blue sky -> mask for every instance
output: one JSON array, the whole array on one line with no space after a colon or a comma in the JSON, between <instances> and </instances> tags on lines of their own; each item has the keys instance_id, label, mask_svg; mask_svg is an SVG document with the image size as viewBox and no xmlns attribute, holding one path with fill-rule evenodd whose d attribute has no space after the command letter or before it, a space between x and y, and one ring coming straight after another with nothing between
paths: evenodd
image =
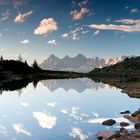
<instances>
[{"instance_id":1,"label":"blue sky","mask_svg":"<svg viewBox=\"0 0 140 140\"><path fill-rule=\"evenodd\" d=\"M81 53L88 57L96 56L105 58L114 57L122 55L139 55L140 49L140 5L139 0L72 0L0 0L0 53L6 58L13 59L17 59L17 55L21 54L23 58L31 62L36 59L40 62L44 59L46 59L49 55L54 54L61 58L67 54L70 56L74 56Z\"/></svg>"}]
</instances>

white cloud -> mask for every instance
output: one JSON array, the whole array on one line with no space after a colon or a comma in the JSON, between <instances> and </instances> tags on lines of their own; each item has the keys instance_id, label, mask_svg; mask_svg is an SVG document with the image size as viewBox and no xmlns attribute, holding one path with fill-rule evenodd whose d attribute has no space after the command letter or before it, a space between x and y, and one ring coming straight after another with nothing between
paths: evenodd
<instances>
[{"instance_id":1,"label":"white cloud","mask_svg":"<svg viewBox=\"0 0 140 140\"><path fill-rule=\"evenodd\" d=\"M20 42L23 44L29 44L31 42L27 39L24 40Z\"/></svg>"},{"instance_id":2,"label":"white cloud","mask_svg":"<svg viewBox=\"0 0 140 140\"><path fill-rule=\"evenodd\" d=\"M63 39L64 38L68 38L69 37L68 33L63 33L65 34L62 34Z\"/></svg>"},{"instance_id":3,"label":"white cloud","mask_svg":"<svg viewBox=\"0 0 140 140\"><path fill-rule=\"evenodd\" d=\"M99 114L95 112L92 112L92 113L97 119L99 116Z\"/></svg>"},{"instance_id":4,"label":"white cloud","mask_svg":"<svg viewBox=\"0 0 140 140\"><path fill-rule=\"evenodd\" d=\"M71 14L73 19L75 20L79 20L82 19L85 14L89 13L89 9L85 8L81 8L80 11L74 10L75 11L71 11L71 13L69 14Z\"/></svg>"},{"instance_id":5,"label":"white cloud","mask_svg":"<svg viewBox=\"0 0 140 140\"><path fill-rule=\"evenodd\" d=\"M25 102L21 102L20 105L24 107L28 107L29 105L29 104Z\"/></svg>"},{"instance_id":6,"label":"white cloud","mask_svg":"<svg viewBox=\"0 0 140 140\"><path fill-rule=\"evenodd\" d=\"M45 35L49 33L49 32L56 31L58 29L57 22L52 18L50 18L46 19L48 18L44 19L41 21L39 26L34 30L34 34L37 35Z\"/></svg>"},{"instance_id":7,"label":"white cloud","mask_svg":"<svg viewBox=\"0 0 140 140\"><path fill-rule=\"evenodd\" d=\"M93 35L95 36L99 34L101 32L98 30L94 32Z\"/></svg>"},{"instance_id":8,"label":"white cloud","mask_svg":"<svg viewBox=\"0 0 140 140\"><path fill-rule=\"evenodd\" d=\"M47 106L52 107L52 108L55 107L56 103L57 102L51 102L47 103Z\"/></svg>"},{"instance_id":9,"label":"white cloud","mask_svg":"<svg viewBox=\"0 0 140 140\"><path fill-rule=\"evenodd\" d=\"M75 29L70 31L70 37L74 40L79 40L79 36L78 38L79 32L81 32L83 29L83 27L78 27Z\"/></svg>"},{"instance_id":10,"label":"white cloud","mask_svg":"<svg viewBox=\"0 0 140 140\"><path fill-rule=\"evenodd\" d=\"M97 119L93 119L86 121L89 123L94 124L98 124L99 123L100 124L104 121L109 119L113 119L114 120L118 123L124 122L129 123L129 120L125 118L95 118Z\"/></svg>"},{"instance_id":11,"label":"white cloud","mask_svg":"<svg viewBox=\"0 0 140 140\"><path fill-rule=\"evenodd\" d=\"M54 40L49 40L48 43L49 45L53 45L53 46L57 45L57 44L56 40L52 39Z\"/></svg>"},{"instance_id":12,"label":"white cloud","mask_svg":"<svg viewBox=\"0 0 140 140\"><path fill-rule=\"evenodd\" d=\"M83 1L78 3L78 6L82 7L83 6L87 5L88 1L89 0L83 0Z\"/></svg>"},{"instance_id":13,"label":"white cloud","mask_svg":"<svg viewBox=\"0 0 140 140\"><path fill-rule=\"evenodd\" d=\"M81 132L83 131L79 128L72 128L71 133L70 131L69 135L74 138L79 137L80 140L87 140L88 138L89 137Z\"/></svg>"},{"instance_id":14,"label":"white cloud","mask_svg":"<svg viewBox=\"0 0 140 140\"><path fill-rule=\"evenodd\" d=\"M72 33L71 36L72 40L79 40L78 34L76 33Z\"/></svg>"},{"instance_id":15,"label":"white cloud","mask_svg":"<svg viewBox=\"0 0 140 140\"><path fill-rule=\"evenodd\" d=\"M83 113L79 116L84 117L88 117L88 115Z\"/></svg>"},{"instance_id":16,"label":"white cloud","mask_svg":"<svg viewBox=\"0 0 140 140\"><path fill-rule=\"evenodd\" d=\"M125 24L135 24L140 26L140 20L138 18L137 20L131 19L119 19L121 20L117 20L114 22L119 22Z\"/></svg>"},{"instance_id":17,"label":"white cloud","mask_svg":"<svg viewBox=\"0 0 140 140\"><path fill-rule=\"evenodd\" d=\"M15 7L13 8L17 8L21 6L25 1L26 0L0 0L0 5L11 5L11 4Z\"/></svg>"},{"instance_id":18,"label":"white cloud","mask_svg":"<svg viewBox=\"0 0 140 140\"><path fill-rule=\"evenodd\" d=\"M138 25L121 25L107 24L92 24L88 26L91 28L92 28L100 30L115 30L127 32L140 32L140 26Z\"/></svg>"},{"instance_id":19,"label":"white cloud","mask_svg":"<svg viewBox=\"0 0 140 140\"><path fill-rule=\"evenodd\" d=\"M85 35L90 32L88 31L90 30L83 30L81 33Z\"/></svg>"},{"instance_id":20,"label":"white cloud","mask_svg":"<svg viewBox=\"0 0 140 140\"><path fill-rule=\"evenodd\" d=\"M3 21L7 20L10 15L10 14L9 10L6 10L6 11L2 13L1 17L1 21Z\"/></svg>"},{"instance_id":21,"label":"white cloud","mask_svg":"<svg viewBox=\"0 0 140 140\"><path fill-rule=\"evenodd\" d=\"M24 128L23 124L13 124L13 127L17 133L20 133L28 136L32 136L32 134Z\"/></svg>"},{"instance_id":22,"label":"white cloud","mask_svg":"<svg viewBox=\"0 0 140 140\"><path fill-rule=\"evenodd\" d=\"M134 9L130 9L132 10L130 11L132 14L136 14L140 12L140 10L136 8L132 8Z\"/></svg>"},{"instance_id":23,"label":"white cloud","mask_svg":"<svg viewBox=\"0 0 140 140\"><path fill-rule=\"evenodd\" d=\"M86 4L88 3L88 0L82 0L84 1L81 3Z\"/></svg>"},{"instance_id":24,"label":"white cloud","mask_svg":"<svg viewBox=\"0 0 140 140\"><path fill-rule=\"evenodd\" d=\"M75 107L70 108L72 109L62 109L61 112L68 115L73 118L77 120L82 120L82 118L82 117L84 117L79 114L78 116L79 108Z\"/></svg>"},{"instance_id":25,"label":"white cloud","mask_svg":"<svg viewBox=\"0 0 140 140\"><path fill-rule=\"evenodd\" d=\"M82 37L88 33L89 33L89 30L85 29L83 28L85 27L81 27L76 25L77 27L73 29L72 29L67 33L62 34L62 37L66 39L71 38L73 40L79 40L80 38L81 37ZM72 27L71 26L71 28L72 28Z\"/></svg>"},{"instance_id":26,"label":"white cloud","mask_svg":"<svg viewBox=\"0 0 140 140\"><path fill-rule=\"evenodd\" d=\"M52 114L48 114L41 112L33 112L33 117L36 118L40 126L43 128L51 129L55 126L57 118L56 117L51 115Z\"/></svg>"},{"instance_id":27,"label":"white cloud","mask_svg":"<svg viewBox=\"0 0 140 140\"><path fill-rule=\"evenodd\" d=\"M13 1L14 8L18 8L19 7L23 4L23 0L15 1L17 0Z\"/></svg>"},{"instance_id":28,"label":"white cloud","mask_svg":"<svg viewBox=\"0 0 140 140\"><path fill-rule=\"evenodd\" d=\"M26 13L22 13L24 14L19 13L16 17L14 21L17 23L21 23L25 21L25 17L26 18L32 14L34 12L32 10Z\"/></svg>"},{"instance_id":29,"label":"white cloud","mask_svg":"<svg viewBox=\"0 0 140 140\"><path fill-rule=\"evenodd\" d=\"M8 136L7 135L8 132L6 127L0 124L0 133L4 135L4 136Z\"/></svg>"},{"instance_id":30,"label":"white cloud","mask_svg":"<svg viewBox=\"0 0 140 140\"><path fill-rule=\"evenodd\" d=\"M82 36L82 37L88 33L89 33L89 30L85 29L82 27L79 26L77 27L73 29L72 29L67 33L62 34L62 37L66 39L69 38L71 38L73 40L79 40L81 36Z\"/></svg>"},{"instance_id":31,"label":"white cloud","mask_svg":"<svg viewBox=\"0 0 140 140\"><path fill-rule=\"evenodd\" d=\"M76 1L73 0L71 4L72 7L75 7L76 5Z\"/></svg>"},{"instance_id":32,"label":"white cloud","mask_svg":"<svg viewBox=\"0 0 140 140\"><path fill-rule=\"evenodd\" d=\"M126 5L125 9L129 9L131 7L127 6Z\"/></svg>"}]
</instances>

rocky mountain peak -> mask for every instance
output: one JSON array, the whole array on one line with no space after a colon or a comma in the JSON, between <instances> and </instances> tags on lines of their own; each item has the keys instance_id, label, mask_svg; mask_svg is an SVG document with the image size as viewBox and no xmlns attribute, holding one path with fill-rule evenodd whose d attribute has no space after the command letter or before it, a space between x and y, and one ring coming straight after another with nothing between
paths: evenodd
<instances>
[{"instance_id":1,"label":"rocky mountain peak","mask_svg":"<svg viewBox=\"0 0 140 140\"><path fill-rule=\"evenodd\" d=\"M55 56L54 54L48 57L48 59L47 59L41 63L40 67L47 70L60 70L69 71L84 72L88 72L94 69L95 68L101 67L105 67L111 65L113 65L119 62L124 60L126 57L127 56L122 56L114 58L110 58L108 59L96 57L96 56L91 58L87 58L82 54L81 53L79 54L78 55L74 57L69 57L71 56L67 55L63 58L61 59Z\"/></svg>"}]
</instances>

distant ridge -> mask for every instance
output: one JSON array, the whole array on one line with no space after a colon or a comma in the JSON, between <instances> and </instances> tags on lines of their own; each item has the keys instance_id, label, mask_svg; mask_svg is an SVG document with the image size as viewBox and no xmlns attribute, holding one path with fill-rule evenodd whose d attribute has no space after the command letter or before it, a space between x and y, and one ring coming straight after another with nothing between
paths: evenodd
<instances>
[{"instance_id":1,"label":"distant ridge","mask_svg":"<svg viewBox=\"0 0 140 140\"><path fill-rule=\"evenodd\" d=\"M54 55L50 55L47 59L43 61L40 65L41 68L47 70L54 70L67 71L84 72L89 72L94 69L96 68L100 68L105 67L111 65L113 65L124 60L127 56L122 56L114 58L106 59L97 57L87 58L82 54L78 54L77 56L73 57L71 57L67 55L63 58L62 59L57 57Z\"/></svg>"},{"instance_id":2,"label":"distant ridge","mask_svg":"<svg viewBox=\"0 0 140 140\"><path fill-rule=\"evenodd\" d=\"M93 74L97 75L102 74L102 75L107 74L109 75L114 74L118 75L120 74L124 74L130 76L131 74L134 75L140 74L140 56L136 56L138 57L127 58L122 62L117 63L117 64L102 68L103 69L96 68L98 69L95 69L88 74Z\"/></svg>"}]
</instances>

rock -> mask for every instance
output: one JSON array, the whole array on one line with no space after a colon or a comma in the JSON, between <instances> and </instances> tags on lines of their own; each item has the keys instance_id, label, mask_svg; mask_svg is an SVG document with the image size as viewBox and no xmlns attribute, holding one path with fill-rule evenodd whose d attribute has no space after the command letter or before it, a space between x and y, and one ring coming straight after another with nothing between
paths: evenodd
<instances>
[{"instance_id":1,"label":"rock","mask_svg":"<svg viewBox=\"0 0 140 140\"><path fill-rule=\"evenodd\" d=\"M140 129L140 123L136 123L135 125L135 129Z\"/></svg>"},{"instance_id":2,"label":"rock","mask_svg":"<svg viewBox=\"0 0 140 140\"><path fill-rule=\"evenodd\" d=\"M124 128L120 128L120 133L123 135L129 134L129 131L128 130Z\"/></svg>"},{"instance_id":3,"label":"rock","mask_svg":"<svg viewBox=\"0 0 140 140\"><path fill-rule=\"evenodd\" d=\"M138 139L132 136L121 136L119 140L138 140Z\"/></svg>"},{"instance_id":4,"label":"rock","mask_svg":"<svg viewBox=\"0 0 140 140\"><path fill-rule=\"evenodd\" d=\"M133 116L128 115L124 115L124 119L125 118L132 122L135 122L135 120Z\"/></svg>"},{"instance_id":5,"label":"rock","mask_svg":"<svg viewBox=\"0 0 140 140\"><path fill-rule=\"evenodd\" d=\"M96 135L97 139L102 140L103 140L103 136L97 136Z\"/></svg>"},{"instance_id":6,"label":"rock","mask_svg":"<svg viewBox=\"0 0 140 140\"><path fill-rule=\"evenodd\" d=\"M120 114L130 114L130 111L126 110L128 111L120 112Z\"/></svg>"},{"instance_id":7,"label":"rock","mask_svg":"<svg viewBox=\"0 0 140 140\"><path fill-rule=\"evenodd\" d=\"M129 123L123 122L122 123L121 121L120 126L123 127L129 126Z\"/></svg>"},{"instance_id":8,"label":"rock","mask_svg":"<svg viewBox=\"0 0 140 140\"><path fill-rule=\"evenodd\" d=\"M132 132L132 136L140 139L140 130L136 130Z\"/></svg>"},{"instance_id":9,"label":"rock","mask_svg":"<svg viewBox=\"0 0 140 140\"><path fill-rule=\"evenodd\" d=\"M100 132L96 133L96 137L101 140L104 139L109 139L111 137L116 137L114 136L118 133L109 131L103 131L105 132Z\"/></svg>"},{"instance_id":10,"label":"rock","mask_svg":"<svg viewBox=\"0 0 140 140\"><path fill-rule=\"evenodd\" d=\"M111 126L115 124L116 122L116 121L112 119L109 119L104 121L103 120L102 125Z\"/></svg>"},{"instance_id":11,"label":"rock","mask_svg":"<svg viewBox=\"0 0 140 140\"><path fill-rule=\"evenodd\" d=\"M138 113L138 111L135 111L135 112L131 114L131 116L136 117L136 116Z\"/></svg>"},{"instance_id":12,"label":"rock","mask_svg":"<svg viewBox=\"0 0 140 140\"><path fill-rule=\"evenodd\" d=\"M131 116L136 117L138 115L140 115L140 108L139 110L134 112L134 113L131 114Z\"/></svg>"}]
</instances>

